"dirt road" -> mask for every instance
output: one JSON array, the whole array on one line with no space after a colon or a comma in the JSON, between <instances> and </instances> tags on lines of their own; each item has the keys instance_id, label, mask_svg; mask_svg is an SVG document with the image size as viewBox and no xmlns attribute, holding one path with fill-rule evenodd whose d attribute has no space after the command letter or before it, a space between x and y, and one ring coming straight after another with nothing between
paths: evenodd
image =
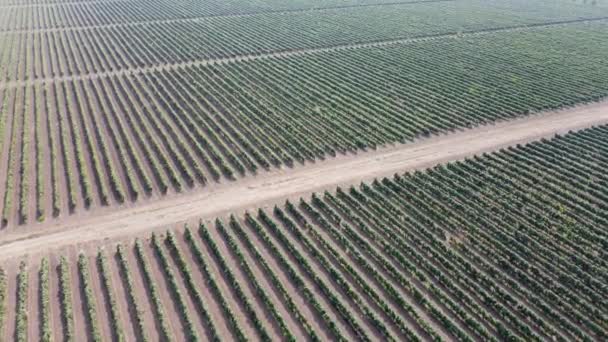
<instances>
[{"instance_id":1,"label":"dirt road","mask_svg":"<svg viewBox=\"0 0 608 342\"><path fill-rule=\"evenodd\" d=\"M409 144L392 146L355 155L342 156L292 169L282 169L235 181L214 185L198 191L138 205L128 208L108 208L80 217L68 217L63 220L25 227L0 235L0 259L17 257L27 253L38 252L75 244L83 244L103 240L125 239L129 236L180 225L184 222L213 217L283 202L287 198L296 198L309 195L313 192L361 182L410 170L422 169L438 164L462 159L473 155L497 150L501 148L586 128L595 125L608 123L608 101L555 112L547 113L424 139Z\"/></svg>"}]
</instances>

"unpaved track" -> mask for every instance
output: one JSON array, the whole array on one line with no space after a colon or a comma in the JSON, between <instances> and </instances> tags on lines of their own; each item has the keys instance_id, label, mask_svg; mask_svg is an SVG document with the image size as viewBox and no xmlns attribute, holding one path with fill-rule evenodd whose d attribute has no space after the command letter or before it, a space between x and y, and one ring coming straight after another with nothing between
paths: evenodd
<instances>
[{"instance_id":1,"label":"unpaved track","mask_svg":"<svg viewBox=\"0 0 608 342\"><path fill-rule=\"evenodd\" d=\"M408 144L391 146L354 155L341 156L321 162L312 163L292 169L285 168L234 181L213 185L201 190L125 208L107 208L78 217L68 217L61 221L25 226L0 236L0 259L18 257L28 253L42 252L54 248L103 240L117 240L151 231L157 228L166 228L202 218L209 218L283 202L287 198L295 198L338 186L344 186L412 170L417 170L518 144L599 125L608 123L608 100L556 112L550 112L510 121L506 121L424 139Z\"/></svg>"}]
</instances>

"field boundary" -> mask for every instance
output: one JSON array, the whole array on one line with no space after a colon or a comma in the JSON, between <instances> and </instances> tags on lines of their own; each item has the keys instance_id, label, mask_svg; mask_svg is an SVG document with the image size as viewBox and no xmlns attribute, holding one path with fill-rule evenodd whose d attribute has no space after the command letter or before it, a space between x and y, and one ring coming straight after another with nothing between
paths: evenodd
<instances>
[{"instance_id":1,"label":"field boundary","mask_svg":"<svg viewBox=\"0 0 608 342\"><path fill-rule=\"evenodd\" d=\"M406 44L441 39L449 39L502 32L513 32L531 29L558 26L579 23L601 21L608 20L608 16L599 18L569 20L545 23L538 23L491 28L487 29L445 33L430 35L422 35L417 37L372 41L362 43L335 45L322 47L286 50L277 50L272 52L211 59L197 59L185 62L160 64L153 66L145 67L123 68L119 70L57 77L4 82L0 82L0 89L19 87L58 82L83 80L131 74L141 74L163 70L171 70L208 65L252 61L273 58L285 58L319 53L354 49L371 48L402 44Z\"/></svg>"},{"instance_id":2,"label":"field boundary","mask_svg":"<svg viewBox=\"0 0 608 342\"><path fill-rule=\"evenodd\" d=\"M121 239L160 229L180 226L187 222L194 222L202 218L211 218L281 203L286 199L295 199L308 196L314 192L333 189L338 186L347 186L408 171L421 170L440 164L451 162L521 144L608 123L608 100L558 111L542 113L522 118L485 125L419 140L412 143L395 145L351 155L342 156L292 169L284 168L235 181L222 183L197 191L129 207L117 208L107 208L89 216L67 217L63 220L21 227L15 231L9 231L0 236L0 260L23 256L26 251L40 252L65 246Z\"/></svg>"}]
</instances>

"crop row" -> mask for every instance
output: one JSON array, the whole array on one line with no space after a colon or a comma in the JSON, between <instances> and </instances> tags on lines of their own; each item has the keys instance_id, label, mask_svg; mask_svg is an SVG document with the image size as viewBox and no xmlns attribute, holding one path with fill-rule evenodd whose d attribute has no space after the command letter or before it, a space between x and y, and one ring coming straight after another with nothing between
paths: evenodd
<instances>
[{"instance_id":1,"label":"crop row","mask_svg":"<svg viewBox=\"0 0 608 342\"><path fill-rule=\"evenodd\" d=\"M135 314L135 322L131 322L137 332L136 334L140 340L145 342L149 340L148 334L146 330L145 323L143 316L143 310L140 303L137 298L136 293L136 288L133 281L133 275L126 254L124 247L121 245L117 246L116 254L118 261L120 272L120 276L123 280L125 285L127 296L128 306L132 308Z\"/></svg>"},{"instance_id":2,"label":"crop row","mask_svg":"<svg viewBox=\"0 0 608 342\"><path fill-rule=\"evenodd\" d=\"M545 8L532 12L523 4L501 7L479 2L449 2L440 2L356 8L321 12L303 12L288 14L263 14L252 16L207 18L194 21L161 22L130 26L111 26L103 28L0 34L0 45L4 46L0 59L0 81L23 80L116 71L127 68L141 68L201 60L208 60L323 47L448 34L459 32L490 30L505 27L543 24L567 20L600 17L600 13L586 17L579 13ZM356 24L357 30L348 29Z\"/></svg>"},{"instance_id":3,"label":"crop row","mask_svg":"<svg viewBox=\"0 0 608 342\"><path fill-rule=\"evenodd\" d=\"M40 265L39 274L39 294L40 314L39 316L41 321L40 326L40 342L51 342L53 339L52 332L53 328L51 325L51 313L50 302L51 298L50 291L50 266L48 258L43 258Z\"/></svg>"},{"instance_id":4,"label":"crop row","mask_svg":"<svg viewBox=\"0 0 608 342\"><path fill-rule=\"evenodd\" d=\"M27 264L22 261L19 267L19 272L17 276L17 289L16 308L15 329L14 340L17 342L24 342L28 340L27 334L28 324L28 311L27 304L28 306L29 277Z\"/></svg>"},{"instance_id":5,"label":"crop row","mask_svg":"<svg viewBox=\"0 0 608 342\"><path fill-rule=\"evenodd\" d=\"M336 0L285 2L274 0L257 0L244 3L215 0L202 3L169 3L161 1L116 1L93 0L77 2L50 4L39 6L16 6L4 7L0 13L0 31L61 29L75 27L84 28L94 26L134 26L155 21L197 21L215 17L244 17L276 14L286 16L290 14L307 13L318 15L332 12L365 9L372 11L380 7L405 6L404 10L433 6L437 3L448 8L461 9L455 15L462 15L468 12L482 12L492 7L496 9L493 20L507 19L514 15L520 18L521 23L532 17L551 19L590 17L606 15L608 7L600 2L594 5L561 1L560 6L539 2L528 2L519 0L506 2L500 1L469 1L463 4L443 5L448 1L435 0L425 1L405 0L396 2L383 0Z\"/></svg>"},{"instance_id":6,"label":"crop row","mask_svg":"<svg viewBox=\"0 0 608 342\"><path fill-rule=\"evenodd\" d=\"M256 0L245 3L235 3L216 0L200 3L169 3L161 1L88 0L82 1L63 0L46 2L37 0L3 0L0 4L0 21L2 25L0 31L45 29L130 24L167 20L188 20L203 17L245 15L270 12L299 11L320 8L335 8L365 5L384 4L384 0L359 0L339 1L335 0L311 1L302 1L291 3L287 3L275 0Z\"/></svg>"},{"instance_id":7,"label":"crop row","mask_svg":"<svg viewBox=\"0 0 608 342\"><path fill-rule=\"evenodd\" d=\"M608 318L607 258L608 184L608 126L601 126L436 167L324 193L239 217L231 215L226 224L221 218L209 223L201 222L196 229L185 228L118 246L114 258L106 258L105 250L97 253L97 267L89 268L87 252L81 252L75 260L59 257L57 273L49 272L52 261L44 258L38 271L40 300L41 337L60 329L68 341L75 338L74 313L94 339L104 340L104 326L118 339L155 339L158 331L164 340L222 339L229 336L244 341L255 335L262 340L371 340L379 337L386 340L591 341L606 339ZM14 274L0 273L0 328L13 331L16 340L26 340L31 315L28 294L29 267L23 261ZM52 298L59 298L61 318L50 319ZM15 289L15 308L6 308L8 288ZM92 280L100 276L102 293L96 296ZM49 291L58 276L58 296ZM6 326L6 316L14 316L15 326ZM119 307L131 314L119 321ZM48 326L50 321L62 322L63 329ZM77 270L79 279L70 279L70 270Z\"/></svg>"},{"instance_id":8,"label":"crop row","mask_svg":"<svg viewBox=\"0 0 608 342\"><path fill-rule=\"evenodd\" d=\"M120 317L119 310L115 293L113 289L112 280L113 276L111 272L108 260L105 253L99 250L96 260L101 274L102 286L108 302L109 304L111 321L111 329L114 337L113 340L119 342L124 342L125 338L122 326L123 324Z\"/></svg>"},{"instance_id":9,"label":"crop row","mask_svg":"<svg viewBox=\"0 0 608 342\"><path fill-rule=\"evenodd\" d=\"M606 24L580 24L518 32L504 32L459 39L445 39L376 48L366 48L225 64L187 67L170 70L38 84L34 86L1 89L3 101L0 117L0 146L6 150L2 200L2 223L31 221L30 216L42 221L48 211L55 216L94 206L117 204L171 191L178 192L225 178L232 179L283 164L303 163L339 153L396 142L405 142L417 137L597 100L606 97L608 70L602 58L608 51L604 35ZM571 54L571 50L585 50L586 54Z\"/></svg>"},{"instance_id":10,"label":"crop row","mask_svg":"<svg viewBox=\"0 0 608 342\"><path fill-rule=\"evenodd\" d=\"M63 330L64 341L70 342L75 340L74 315L72 303L73 303L72 294L72 286L70 273L69 269L70 265L65 257L61 257L59 262L58 269L59 287L58 291L60 300L61 314L61 319Z\"/></svg>"},{"instance_id":11,"label":"crop row","mask_svg":"<svg viewBox=\"0 0 608 342\"><path fill-rule=\"evenodd\" d=\"M160 297L158 287L155 279L150 268L150 264L143 246L141 240L136 240L135 249L139 266L142 271L146 286L146 290L148 293L151 300L154 312L159 328L161 340L170 341L174 340L173 332L170 330L168 321L163 304Z\"/></svg>"},{"instance_id":12,"label":"crop row","mask_svg":"<svg viewBox=\"0 0 608 342\"><path fill-rule=\"evenodd\" d=\"M77 263L79 272L80 282L82 285L82 290L84 294L83 299L85 310L85 315L90 327L90 336L93 341L98 342L102 341L99 325L99 317L97 312L95 296L94 290L91 283L91 277L89 271L89 263L86 255L80 253Z\"/></svg>"}]
</instances>

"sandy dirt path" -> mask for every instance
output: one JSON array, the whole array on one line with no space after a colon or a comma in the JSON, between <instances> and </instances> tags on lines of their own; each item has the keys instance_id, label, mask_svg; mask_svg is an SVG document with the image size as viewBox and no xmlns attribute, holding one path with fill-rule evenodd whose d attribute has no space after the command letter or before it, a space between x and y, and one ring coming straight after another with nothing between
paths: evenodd
<instances>
[{"instance_id":1,"label":"sandy dirt path","mask_svg":"<svg viewBox=\"0 0 608 342\"><path fill-rule=\"evenodd\" d=\"M549 112L520 119L492 124L423 139L407 144L392 145L373 151L361 152L355 155L347 155L290 169L284 168L234 181L211 185L204 189L124 208L108 208L94 212L90 216L68 217L61 221L25 226L15 231L7 231L0 239L0 260L25 254L29 251L42 251L67 245L105 240L116 240L150 231L160 227L164 229L201 218L209 218L283 202L287 198L298 198L321 190L358 183L380 177L391 176L395 173L421 169L514 145L524 143L597 125L608 123L608 102L605 101L556 112Z\"/></svg>"}]
</instances>

